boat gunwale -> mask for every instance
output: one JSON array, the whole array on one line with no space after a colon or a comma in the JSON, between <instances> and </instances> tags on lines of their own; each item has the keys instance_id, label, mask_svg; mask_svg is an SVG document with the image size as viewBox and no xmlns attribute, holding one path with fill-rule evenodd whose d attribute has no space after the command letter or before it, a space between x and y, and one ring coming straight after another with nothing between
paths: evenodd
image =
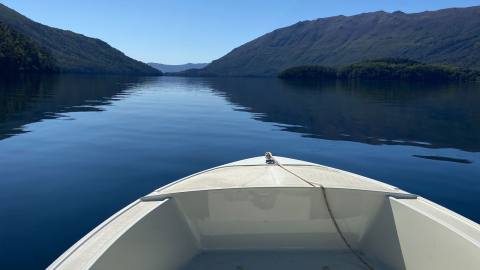
<instances>
[{"instance_id":1,"label":"boat gunwale","mask_svg":"<svg viewBox=\"0 0 480 270\"><path fill-rule=\"evenodd\" d=\"M257 189L300 189L304 190L311 189L320 189L320 186L259 186L252 186L248 187L240 187L218 188L201 189L180 191L168 193L147 195L138 199L145 202L152 201L161 201L165 199L175 198L175 195L182 195L190 193L210 192L234 190L239 191L245 191ZM349 187L325 187L326 190L338 190L359 191L379 193L383 193L387 197L392 197L400 199L414 199L420 197L415 194L409 193L402 190L388 191L377 189L347 188Z\"/></svg>"},{"instance_id":2,"label":"boat gunwale","mask_svg":"<svg viewBox=\"0 0 480 270\"><path fill-rule=\"evenodd\" d=\"M90 240L98 233L109 225L114 221L131 209L136 206L143 202L141 199L137 199L128 205L119 210L112 215L101 223L96 226L85 235L77 241L69 248L64 252L54 261L47 267L47 270L52 270L56 269L61 266L66 261L85 244ZM95 260L99 258L102 254L97 254L92 258L91 262L85 264L90 265L95 262ZM165 199L163 200L157 200L160 201L165 201L169 199ZM119 237L122 235L120 233Z\"/></svg>"},{"instance_id":3,"label":"boat gunwale","mask_svg":"<svg viewBox=\"0 0 480 270\"><path fill-rule=\"evenodd\" d=\"M458 235L474 245L478 248L480 248L480 239L476 239L471 236L467 234L456 226L445 221L440 218L417 207L414 207L406 204L401 199L393 197L395 201L411 210L416 212L422 216L430 219L434 221L435 223L440 225L451 231L455 234ZM469 219L463 216L459 215L452 215L453 211L442 207L438 208L436 203L422 197L416 198L420 202L426 203L430 207L431 207L440 212L450 216L455 220L465 225L470 227L474 230L476 230L480 237L480 226L477 224L471 224L474 222Z\"/></svg>"}]
</instances>

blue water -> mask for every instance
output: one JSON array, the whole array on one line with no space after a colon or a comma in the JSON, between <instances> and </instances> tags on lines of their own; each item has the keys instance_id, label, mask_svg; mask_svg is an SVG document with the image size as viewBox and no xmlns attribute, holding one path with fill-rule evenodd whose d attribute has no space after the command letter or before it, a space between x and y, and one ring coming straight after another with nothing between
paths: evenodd
<instances>
[{"instance_id":1,"label":"blue water","mask_svg":"<svg viewBox=\"0 0 480 270\"><path fill-rule=\"evenodd\" d=\"M61 75L57 76L22 76L0 80L0 269L39 269L45 267L91 229L130 202L160 186L197 171L240 159L262 155L267 150L279 155L323 164L354 172L389 183L443 205L475 221L480 223L480 86L467 84L409 84L396 82L374 83L288 83L276 79L234 78L199 78L88 76Z\"/></svg>"}]
</instances>

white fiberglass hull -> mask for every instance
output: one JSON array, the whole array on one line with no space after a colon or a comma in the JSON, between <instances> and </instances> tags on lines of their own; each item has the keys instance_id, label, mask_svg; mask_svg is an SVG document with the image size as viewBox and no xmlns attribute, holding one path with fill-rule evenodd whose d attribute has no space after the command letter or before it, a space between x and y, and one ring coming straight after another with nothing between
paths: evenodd
<instances>
[{"instance_id":1,"label":"white fiberglass hull","mask_svg":"<svg viewBox=\"0 0 480 270\"><path fill-rule=\"evenodd\" d=\"M227 164L187 177L157 190L126 207L100 225L70 248L51 265L49 269L234 269L352 269L480 269L480 225L429 201L383 183L347 172L311 163L279 157L271 164L267 164L262 156Z\"/></svg>"}]
</instances>

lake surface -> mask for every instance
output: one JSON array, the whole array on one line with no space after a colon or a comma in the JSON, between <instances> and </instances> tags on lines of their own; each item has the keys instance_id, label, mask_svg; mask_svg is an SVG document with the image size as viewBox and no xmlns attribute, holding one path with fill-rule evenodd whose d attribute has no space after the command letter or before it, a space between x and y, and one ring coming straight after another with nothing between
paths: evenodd
<instances>
[{"instance_id":1,"label":"lake surface","mask_svg":"<svg viewBox=\"0 0 480 270\"><path fill-rule=\"evenodd\" d=\"M420 195L449 208L480 223L480 87L476 85L454 84L411 84L394 82L374 83L346 83L334 82L321 84L284 82L276 79L234 78L196 78L89 76L59 75L55 76L22 76L0 80L0 269L39 269L45 267L92 228L132 201L160 186L195 172L232 161L262 155L267 151L280 155L328 165L374 178Z\"/></svg>"}]
</instances>

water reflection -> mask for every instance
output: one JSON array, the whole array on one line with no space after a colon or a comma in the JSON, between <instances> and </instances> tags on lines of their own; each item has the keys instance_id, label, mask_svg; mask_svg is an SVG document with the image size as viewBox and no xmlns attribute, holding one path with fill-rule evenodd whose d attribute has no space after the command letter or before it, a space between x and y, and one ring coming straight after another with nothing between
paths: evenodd
<instances>
[{"instance_id":1,"label":"water reflection","mask_svg":"<svg viewBox=\"0 0 480 270\"><path fill-rule=\"evenodd\" d=\"M0 78L0 140L19 134L28 132L24 125L46 119L51 119L63 117L65 113L72 112L97 111L103 110L100 106L109 104L114 100L121 98L123 93L133 86L144 83L150 78L122 76L62 75L25 75L27 74Z\"/></svg>"},{"instance_id":2,"label":"water reflection","mask_svg":"<svg viewBox=\"0 0 480 270\"><path fill-rule=\"evenodd\" d=\"M232 103L241 107L237 109L252 112L255 119L279 124L286 131L302 133L304 136L332 140L344 140L371 144L412 145L433 148L454 148L477 153L480 149L480 88L477 84L431 84L391 82L357 83L332 82L328 83L307 83L289 82L273 79L239 79L231 78L229 79L212 79L209 83L214 90Z\"/></svg>"},{"instance_id":3,"label":"water reflection","mask_svg":"<svg viewBox=\"0 0 480 270\"><path fill-rule=\"evenodd\" d=\"M274 123L286 131L301 133L306 137L334 140L352 141L371 144L410 145L432 148L454 148L472 152L480 152L480 86L475 84L422 84L394 82L358 83L331 82L323 83L288 82L275 79L241 78L214 78L210 79L183 79L187 84L207 86L237 106L236 110L251 112L254 119ZM108 105L114 100L121 98L130 87L151 81L151 78L117 76L77 76L73 75L43 76L24 75L0 79L0 140L26 131L24 125L44 119L64 117L64 113L84 111L102 111L102 105Z\"/></svg>"}]
</instances>

